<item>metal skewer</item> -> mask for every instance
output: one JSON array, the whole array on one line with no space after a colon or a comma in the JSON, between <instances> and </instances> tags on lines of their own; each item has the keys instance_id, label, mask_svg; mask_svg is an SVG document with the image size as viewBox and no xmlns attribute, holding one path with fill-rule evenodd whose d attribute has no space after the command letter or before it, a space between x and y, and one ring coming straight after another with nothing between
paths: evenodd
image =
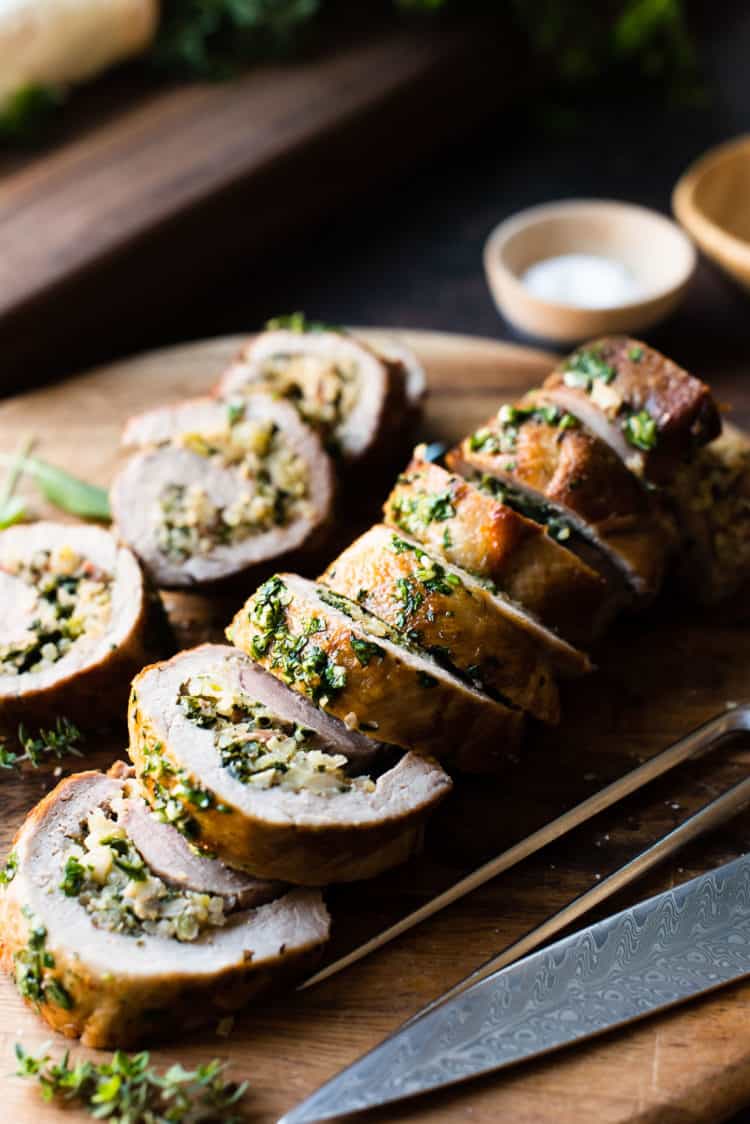
<instances>
[{"instance_id":1,"label":"metal skewer","mask_svg":"<svg viewBox=\"0 0 750 1124\"><path fill-rule=\"evenodd\" d=\"M685 821L605 879L581 894L555 914L479 966L436 999L429 1003L408 1020L404 1025L415 1021L486 977L528 954L573 922L684 846L726 822L750 804L750 778L746 778L691 816Z\"/></svg>"},{"instance_id":2,"label":"metal skewer","mask_svg":"<svg viewBox=\"0 0 750 1124\"><path fill-rule=\"evenodd\" d=\"M423 906L304 981L297 989L302 990L322 982L365 957L541 849L668 772L677 765L705 754L731 735L750 730L750 703L744 703L709 720L652 758L561 815L480 867ZM608 879L594 889L600 890L609 883Z\"/></svg>"}]
</instances>

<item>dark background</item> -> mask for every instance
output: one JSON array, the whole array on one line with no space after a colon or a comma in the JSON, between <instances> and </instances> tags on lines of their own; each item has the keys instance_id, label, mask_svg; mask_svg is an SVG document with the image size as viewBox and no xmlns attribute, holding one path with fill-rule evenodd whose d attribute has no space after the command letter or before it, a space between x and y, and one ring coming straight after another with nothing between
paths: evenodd
<instances>
[{"instance_id":1,"label":"dark background","mask_svg":"<svg viewBox=\"0 0 750 1124\"><path fill-rule=\"evenodd\" d=\"M750 4L718 5L704 16L698 37L703 93L683 103L641 87L638 79L612 90L604 78L594 88L575 93L552 86L505 108L461 140L434 154L409 174L368 195L366 187L356 199L294 239L227 272L224 282L204 290L198 271L188 308L165 308L161 327L149 342L155 344L256 328L269 316L296 309L333 323L414 327L521 339L496 311L484 279L481 257L482 246L491 228L520 207L571 196L599 196L628 200L669 212L672 187L685 168L708 147L750 129ZM750 299L708 262L703 261L683 307L667 323L650 331L648 340L711 381L728 397L750 365ZM387 161L387 152L377 150L372 160Z\"/></svg>"}]
</instances>

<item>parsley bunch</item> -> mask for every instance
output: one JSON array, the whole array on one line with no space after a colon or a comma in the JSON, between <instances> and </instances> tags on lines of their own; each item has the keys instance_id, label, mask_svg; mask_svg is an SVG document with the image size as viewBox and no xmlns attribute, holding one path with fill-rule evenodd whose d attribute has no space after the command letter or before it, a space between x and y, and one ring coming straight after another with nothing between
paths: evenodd
<instances>
[{"instance_id":1,"label":"parsley bunch","mask_svg":"<svg viewBox=\"0 0 750 1124\"><path fill-rule=\"evenodd\" d=\"M214 1060L191 1071L176 1063L160 1075L151 1065L148 1051L130 1055L116 1050L110 1062L97 1064L85 1059L71 1064L68 1050L58 1062L46 1054L33 1056L16 1043L15 1051L18 1062L17 1076L37 1079L45 1102L57 1099L82 1104L93 1117L120 1124L236 1124L241 1117L227 1112L245 1095L247 1084L224 1081L222 1063Z\"/></svg>"}]
</instances>

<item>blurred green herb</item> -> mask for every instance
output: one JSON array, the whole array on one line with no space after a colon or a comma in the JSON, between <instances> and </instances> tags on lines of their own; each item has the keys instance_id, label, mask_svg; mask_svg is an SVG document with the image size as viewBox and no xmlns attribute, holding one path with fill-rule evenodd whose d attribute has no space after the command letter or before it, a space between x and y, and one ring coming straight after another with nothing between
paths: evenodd
<instances>
[{"instance_id":1,"label":"blurred green herb","mask_svg":"<svg viewBox=\"0 0 750 1124\"><path fill-rule=\"evenodd\" d=\"M300 334L334 331L341 331L337 327L318 321L308 321L303 311L297 311L290 314L279 315L267 321L265 327L269 331L285 330Z\"/></svg>"},{"instance_id":2,"label":"blurred green herb","mask_svg":"<svg viewBox=\"0 0 750 1124\"><path fill-rule=\"evenodd\" d=\"M23 725L19 725L17 735L18 749L11 749L4 740L0 740L0 768L8 770L15 769L27 762L35 769L50 760L59 760L69 755L82 756L83 734L74 724L64 717L59 717L53 729L45 730L40 728L36 736L29 734Z\"/></svg>"},{"instance_id":3,"label":"blurred green herb","mask_svg":"<svg viewBox=\"0 0 750 1124\"><path fill-rule=\"evenodd\" d=\"M686 0L485 0L392 0L394 7L406 15L434 15L442 11L507 12L525 36L534 52L546 56L554 71L565 80L576 83L606 74L614 62L632 66L648 77L668 79L693 69L695 58L685 19ZM297 49L316 17L335 9L335 0L164 0L160 29L152 54L156 65L187 76L226 77L253 60Z\"/></svg>"},{"instance_id":4,"label":"blurred green herb","mask_svg":"<svg viewBox=\"0 0 750 1124\"><path fill-rule=\"evenodd\" d=\"M99 1063L83 1060L71 1063L69 1050L56 1062L47 1054L33 1056L16 1043L17 1075L38 1081L44 1101L58 1100L82 1104L93 1117L117 1124L236 1124L241 1118L231 1111L245 1095L247 1083L238 1084L224 1080L224 1065L216 1060L188 1071L177 1063L161 1074L150 1065L150 1056L147 1051L131 1055L116 1050L109 1062Z\"/></svg>"},{"instance_id":5,"label":"blurred green herb","mask_svg":"<svg viewBox=\"0 0 750 1124\"><path fill-rule=\"evenodd\" d=\"M45 132L56 111L64 101L64 91L59 87L39 85L27 85L14 93L0 108L0 141L7 140L17 144L32 143Z\"/></svg>"},{"instance_id":6,"label":"blurred green herb","mask_svg":"<svg viewBox=\"0 0 750 1124\"><path fill-rule=\"evenodd\" d=\"M14 468L22 474L31 477L40 491L51 504L68 513L84 518L108 521L112 518L106 490L76 478L62 469L52 465L36 457L0 455L0 463Z\"/></svg>"},{"instance_id":7,"label":"blurred green herb","mask_svg":"<svg viewBox=\"0 0 750 1124\"><path fill-rule=\"evenodd\" d=\"M24 502L20 497L16 497L14 493L23 471L22 466L23 460L29 453L33 445L33 438L28 438L23 441L17 452L10 460L5 478L0 486L0 531L20 521L25 517L26 511Z\"/></svg>"},{"instance_id":8,"label":"blurred green herb","mask_svg":"<svg viewBox=\"0 0 750 1124\"><path fill-rule=\"evenodd\" d=\"M153 62L158 67L189 76L220 78L229 77L249 62L262 58L287 53L298 45L301 32L319 13L322 0L163 0L160 26L152 53Z\"/></svg>"},{"instance_id":9,"label":"blurred green herb","mask_svg":"<svg viewBox=\"0 0 750 1124\"><path fill-rule=\"evenodd\" d=\"M696 87L696 57L686 18L687 0L533 0L511 0L516 20L535 53L551 64L560 80L572 86L582 86L606 76L609 84L613 84L619 70L631 81L635 72L643 80L659 82L669 94Z\"/></svg>"},{"instance_id":10,"label":"blurred green herb","mask_svg":"<svg viewBox=\"0 0 750 1124\"><path fill-rule=\"evenodd\" d=\"M543 58L545 72L577 87L604 76L611 85L616 70L661 84L668 92L697 88L695 49L686 21L687 0L418 0L390 0L393 6L406 17L434 18L442 12L506 13L526 38L533 52ZM252 62L300 50L317 19L329 13L334 20L337 0L162 0L159 28L148 58L156 69L187 78L223 79L234 75ZM16 92L0 109L0 141L25 142L38 140L65 97L61 88L33 84Z\"/></svg>"}]
</instances>

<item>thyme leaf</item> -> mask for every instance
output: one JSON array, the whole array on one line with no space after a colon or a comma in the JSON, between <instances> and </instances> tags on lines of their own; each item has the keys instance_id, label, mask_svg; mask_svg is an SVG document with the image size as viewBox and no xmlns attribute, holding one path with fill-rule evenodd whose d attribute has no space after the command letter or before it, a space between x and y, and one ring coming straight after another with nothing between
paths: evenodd
<instances>
[{"instance_id":1,"label":"thyme leaf","mask_svg":"<svg viewBox=\"0 0 750 1124\"><path fill-rule=\"evenodd\" d=\"M23 725L18 726L17 739L20 749L11 749L4 740L0 740L0 768L10 770L17 768L26 762L36 769L48 760L61 759L68 755L81 756L84 737L80 730L65 717L59 717L53 729L45 730L40 728L35 737L28 733Z\"/></svg>"},{"instance_id":2,"label":"thyme leaf","mask_svg":"<svg viewBox=\"0 0 750 1124\"><path fill-rule=\"evenodd\" d=\"M97 1119L105 1118L113 1124L156 1124L161 1121L177 1124L237 1124L240 1116L229 1112L245 1095L247 1084L224 1080L224 1065L216 1059L189 1071L177 1063L161 1073L151 1066L148 1051L131 1055L117 1050L109 1062L95 1063L87 1059L72 1061L67 1050L57 1062L46 1053L35 1056L16 1043L17 1076L38 1081L44 1101L76 1102Z\"/></svg>"}]
</instances>

